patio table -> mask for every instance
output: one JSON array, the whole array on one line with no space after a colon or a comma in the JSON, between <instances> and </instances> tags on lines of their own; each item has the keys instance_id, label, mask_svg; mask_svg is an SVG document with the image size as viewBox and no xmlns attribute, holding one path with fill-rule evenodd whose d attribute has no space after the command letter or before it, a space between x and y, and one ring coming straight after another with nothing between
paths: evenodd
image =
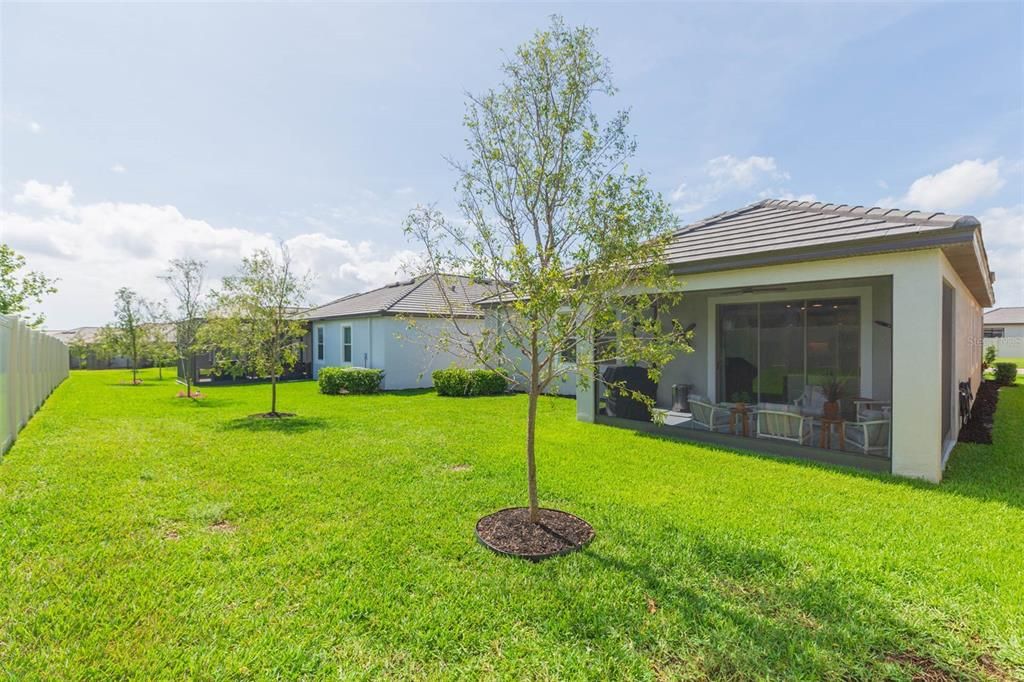
<instances>
[{"instance_id":1,"label":"patio table","mask_svg":"<svg viewBox=\"0 0 1024 682\"><path fill-rule=\"evenodd\" d=\"M834 426L838 435L838 444L840 450L845 450L845 420L842 418L831 419L823 417L820 419L821 425L821 429L819 437L819 447L824 448L831 448L832 434Z\"/></svg>"},{"instance_id":2,"label":"patio table","mask_svg":"<svg viewBox=\"0 0 1024 682\"><path fill-rule=\"evenodd\" d=\"M739 404L735 404L729 408L730 412L730 429L734 434L749 437L748 416L753 416L755 412L754 406L743 403Z\"/></svg>"}]
</instances>

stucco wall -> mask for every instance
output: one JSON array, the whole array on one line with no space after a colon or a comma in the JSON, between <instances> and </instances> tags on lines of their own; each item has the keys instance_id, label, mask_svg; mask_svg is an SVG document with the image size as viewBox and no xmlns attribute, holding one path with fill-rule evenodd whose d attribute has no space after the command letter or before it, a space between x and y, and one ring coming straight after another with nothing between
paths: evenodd
<instances>
[{"instance_id":1,"label":"stucco wall","mask_svg":"<svg viewBox=\"0 0 1024 682\"><path fill-rule=\"evenodd\" d=\"M515 376L520 376L520 381L515 383L514 388L518 390L525 390L530 369L525 356L514 347L508 346L503 353L509 372ZM576 373L568 370L569 366L562 362L559 366L559 374L548 388L546 392L553 395L576 396L578 387ZM485 324L492 332L498 329L498 318L492 309L485 313Z\"/></svg>"},{"instance_id":2,"label":"stucco wall","mask_svg":"<svg viewBox=\"0 0 1024 682\"><path fill-rule=\"evenodd\" d=\"M983 338L984 346L994 345L997 350L997 357L1004 358L1024 358L1024 324L985 324L984 328L1000 328L1004 330L1004 338Z\"/></svg>"},{"instance_id":3,"label":"stucco wall","mask_svg":"<svg viewBox=\"0 0 1024 682\"><path fill-rule=\"evenodd\" d=\"M440 319L419 318L414 328L410 328L407 322L398 318L377 316L334 320L314 321L312 325L313 372L316 379L321 368L329 366L350 366L383 369L385 373L382 389L393 390L432 386L431 371L454 365L469 366L473 364L451 352L435 352L433 340L448 322ZM344 326L352 327L352 353L350 362L343 362L342 343ZM324 357L321 361L317 355L317 327L324 328ZM480 321L470 320L463 327L472 330L480 326Z\"/></svg>"},{"instance_id":4,"label":"stucco wall","mask_svg":"<svg viewBox=\"0 0 1024 682\"><path fill-rule=\"evenodd\" d=\"M957 388L960 382L970 381L972 392L976 394L982 379L981 364L985 339L983 337L983 310L946 258L942 255L942 278L953 287L955 293L954 300L955 329L954 340L954 388L952 400L957 403L953 413L959 414Z\"/></svg>"}]
</instances>

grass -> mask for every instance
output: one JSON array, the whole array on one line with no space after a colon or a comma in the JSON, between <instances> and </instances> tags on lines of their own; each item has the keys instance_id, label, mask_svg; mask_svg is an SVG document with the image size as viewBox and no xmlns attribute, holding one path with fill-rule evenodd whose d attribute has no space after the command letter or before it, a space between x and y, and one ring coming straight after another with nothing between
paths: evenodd
<instances>
[{"instance_id":1,"label":"grass","mask_svg":"<svg viewBox=\"0 0 1024 682\"><path fill-rule=\"evenodd\" d=\"M483 514L524 501L523 396L467 399L441 398L430 392L368 396L321 396L309 382L282 385L280 405L300 417L280 422L244 418L269 406L267 386L216 387L200 402L177 399L170 380L125 387L123 372L74 372L37 414L0 465L0 669L11 678L179 677L226 678L758 678L849 679L972 678L1024 676L1024 389L1003 390L993 446L957 446L941 486L721 451L575 421L571 400L542 401L539 434L539 474L543 502L583 516L597 528L597 538L584 552L535 565L494 555L474 542L473 523Z\"/></svg>"},{"instance_id":2,"label":"grass","mask_svg":"<svg viewBox=\"0 0 1024 682\"><path fill-rule=\"evenodd\" d=\"M1004 358L1000 357L996 359L996 362L1008 362L1016 364L1020 369L1024 369L1024 358Z\"/></svg>"}]
</instances>

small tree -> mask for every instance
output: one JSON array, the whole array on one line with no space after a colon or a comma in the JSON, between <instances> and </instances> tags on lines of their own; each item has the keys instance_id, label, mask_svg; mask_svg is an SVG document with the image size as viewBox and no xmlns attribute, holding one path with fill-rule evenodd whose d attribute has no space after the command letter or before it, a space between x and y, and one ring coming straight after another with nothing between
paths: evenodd
<instances>
[{"instance_id":1,"label":"small tree","mask_svg":"<svg viewBox=\"0 0 1024 682\"><path fill-rule=\"evenodd\" d=\"M152 322L145 327L144 350L146 356L158 370L158 380L163 380L162 371L164 367L173 362L177 355L173 335L174 326L166 321L169 317L164 304L153 304L152 313Z\"/></svg>"},{"instance_id":2,"label":"small tree","mask_svg":"<svg viewBox=\"0 0 1024 682\"><path fill-rule=\"evenodd\" d=\"M174 259L161 279L166 283L173 293L175 306L171 318L175 328L175 349L178 361L185 375L187 397L192 397L192 360L199 347L199 331L207 312L207 306L204 289L206 263L193 259Z\"/></svg>"},{"instance_id":3,"label":"small tree","mask_svg":"<svg viewBox=\"0 0 1024 682\"><path fill-rule=\"evenodd\" d=\"M9 315L22 315L29 327L40 327L46 318L40 313L33 316L26 314L31 302L40 303L45 295L56 293L55 283L59 280L35 271L20 272L26 265L25 258L6 244L0 244L0 314Z\"/></svg>"},{"instance_id":4,"label":"small tree","mask_svg":"<svg viewBox=\"0 0 1024 682\"><path fill-rule=\"evenodd\" d=\"M991 344L985 348L982 365L983 370L994 365L997 358L997 347L993 344Z\"/></svg>"},{"instance_id":5,"label":"small tree","mask_svg":"<svg viewBox=\"0 0 1024 682\"><path fill-rule=\"evenodd\" d=\"M214 294L212 312L206 324L201 328L200 335L204 344L214 348L222 365L231 367L235 375L248 371L262 377L269 377L271 382L271 410L266 416L275 417L284 416L277 411L277 383L280 375L296 364L307 323L295 318L295 312L304 306L312 280L309 274L298 276L293 270L289 251L281 244L277 258L268 250L258 250L250 257L244 258L238 274L224 278L221 291Z\"/></svg>"},{"instance_id":6,"label":"small tree","mask_svg":"<svg viewBox=\"0 0 1024 682\"><path fill-rule=\"evenodd\" d=\"M74 336L68 345L70 355L78 359L80 369L86 369L88 362L90 352L93 350L90 344L79 336Z\"/></svg>"},{"instance_id":7,"label":"small tree","mask_svg":"<svg viewBox=\"0 0 1024 682\"><path fill-rule=\"evenodd\" d=\"M136 292L126 287L122 287L115 292L114 319L113 323L104 328L101 333L101 343L111 355L125 356L130 363L133 384L141 383L138 379L139 361L147 355L147 346L149 342L149 329L154 323L153 306Z\"/></svg>"},{"instance_id":8,"label":"small tree","mask_svg":"<svg viewBox=\"0 0 1024 682\"><path fill-rule=\"evenodd\" d=\"M648 187L645 175L630 173L625 163L635 152L635 142L627 133L628 114L620 111L607 125L600 125L591 101L596 94L614 94L608 64L596 51L590 28L568 28L555 16L548 30L538 32L504 64L505 82L497 89L469 98L465 120L468 160L450 162L458 175L459 205L464 221L454 223L433 207L417 207L408 217L405 229L425 247L427 269L441 279L446 272L469 274L476 282L493 282L501 304L493 308L498 331L480 335L464 328L456 300L446 302L449 333L441 340L506 375L527 391L526 461L530 520L540 520L534 455L538 397L569 372L576 372L584 384L597 379L596 365L618 357L645 366L655 380L661 367L687 346L688 333L674 322L664 323L657 309L678 299L676 294L658 294L677 288L664 264L664 250L678 222L666 202ZM648 397L621 386L610 387L653 406ZM585 343L577 354L577 340Z\"/></svg>"}]
</instances>

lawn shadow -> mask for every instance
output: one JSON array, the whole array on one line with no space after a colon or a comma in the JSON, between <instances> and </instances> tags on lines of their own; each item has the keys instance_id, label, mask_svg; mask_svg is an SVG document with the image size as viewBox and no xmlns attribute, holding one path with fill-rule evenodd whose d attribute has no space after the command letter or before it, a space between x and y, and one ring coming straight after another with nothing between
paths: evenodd
<instances>
[{"instance_id":1,"label":"lawn shadow","mask_svg":"<svg viewBox=\"0 0 1024 682\"><path fill-rule=\"evenodd\" d=\"M920 624L898 617L900 604L883 598L884 592L859 581L853 576L802 565L774 551L694 535L691 531L664 524L647 539L624 536L620 529L606 529L602 543L594 543L580 554L582 560L593 562L597 571L615 571L640 584L646 600L631 606L633 620L648 612L642 626L630 629L634 648L644 652L656 673L668 677L692 675L695 665L702 677L738 679L754 677L824 677L849 674L888 679L896 675L935 675L927 679L957 679L964 663ZM604 600L600 608L610 611L597 617L598 622L623 622L622 606ZM657 632L675 633L686 641L685 650L676 649L675 642L659 642ZM573 579L558 580L567 600L578 587ZM594 612L575 614L583 631L595 620ZM607 550L609 539L616 544Z\"/></svg>"},{"instance_id":2,"label":"lawn shadow","mask_svg":"<svg viewBox=\"0 0 1024 682\"><path fill-rule=\"evenodd\" d=\"M297 416L274 419L250 417L249 416L230 420L222 425L220 430L233 431L294 433L303 433L315 430L327 428L328 421L320 417L309 417Z\"/></svg>"},{"instance_id":3,"label":"lawn shadow","mask_svg":"<svg viewBox=\"0 0 1024 682\"><path fill-rule=\"evenodd\" d=\"M902 477L883 472L875 472L842 465L762 452L751 449L693 441L668 435L634 431L635 436L668 443L706 448L746 457L751 457L783 465L826 470L842 476L869 480L886 485L909 487L927 493L968 497L987 502L1000 502L1016 508L1024 509L1024 486L1018 483L1024 476L1024 448L1015 453L1000 441L991 445L958 443L949 458L949 466L941 483L936 484L921 480ZM1002 439L1010 440L1009 434L1002 434ZM962 461L968 457L972 458L969 464ZM1004 412L1004 419L1013 418Z\"/></svg>"},{"instance_id":4,"label":"lawn shadow","mask_svg":"<svg viewBox=\"0 0 1024 682\"><path fill-rule=\"evenodd\" d=\"M413 388L411 389L404 389L389 391L382 391L374 395L405 396L420 396L434 393L434 388Z\"/></svg>"}]
</instances>

